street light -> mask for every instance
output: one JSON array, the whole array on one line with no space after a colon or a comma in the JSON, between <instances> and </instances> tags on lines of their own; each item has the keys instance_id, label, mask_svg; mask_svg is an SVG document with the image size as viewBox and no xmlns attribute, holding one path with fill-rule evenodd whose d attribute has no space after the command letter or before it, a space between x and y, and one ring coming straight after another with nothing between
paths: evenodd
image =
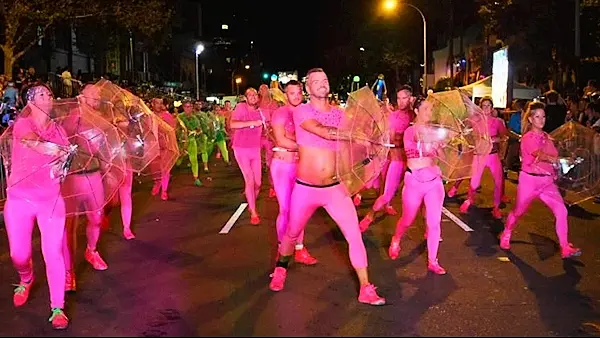
<instances>
[{"instance_id":1,"label":"street light","mask_svg":"<svg viewBox=\"0 0 600 338\"><path fill-rule=\"evenodd\" d=\"M250 69L250 65L245 65L245 69L247 70Z\"/></svg>"},{"instance_id":2,"label":"street light","mask_svg":"<svg viewBox=\"0 0 600 338\"><path fill-rule=\"evenodd\" d=\"M237 77L235 80L237 90L237 94L239 97L239 86L242 82L242 78L241 77Z\"/></svg>"},{"instance_id":3,"label":"street light","mask_svg":"<svg viewBox=\"0 0 600 338\"><path fill-rule=\"evenodd\" d=\"M423 87L423 93L426 94L427 92L427 27L425 15L423 13L419 8L413 5L408 3L403 3L406 5L411 7L417 11L421 16L423 23L423 49L424 57L423 55L424 60L423 65L424 70ZM391 12L395 10L397 6L397 0L385 0L382 5L384 11Z\"/></svg>"},{"instance_id":4,"label":"street light","mask_svg":"<svg viewBox=\"0 0 600 338\"><path fill-rule=\"evenodd\" d=\"M205 48L203 44L202 43L198 43L195 50L196 60L196 100L200 100L199 80L199 64L198 66L199 59L199 55L203 52Z\"/></svg>"}]
</instances>

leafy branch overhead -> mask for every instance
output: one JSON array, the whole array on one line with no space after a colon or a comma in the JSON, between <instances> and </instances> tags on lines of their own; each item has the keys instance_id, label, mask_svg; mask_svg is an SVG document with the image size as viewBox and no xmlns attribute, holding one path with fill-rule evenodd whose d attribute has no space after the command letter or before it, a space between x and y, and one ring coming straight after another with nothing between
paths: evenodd
<instances>
[{"instance_id":1,"label":"leafy branch overhead","mask_svg":"<svg viewBox=\"0 0 600 338\"><path fill-rule=\"evenodd\" d=\"M4 32L0 45L5 57L5 73L11 75L12 67L19 58L48 33L53 26L66 25L82 26L88 23L115 25L131 32L147 37L159 34L167 27L172 14L171 1L167 0L28 0L3 0L0 4L0 29Z\"/></svg>"}]
</instances>

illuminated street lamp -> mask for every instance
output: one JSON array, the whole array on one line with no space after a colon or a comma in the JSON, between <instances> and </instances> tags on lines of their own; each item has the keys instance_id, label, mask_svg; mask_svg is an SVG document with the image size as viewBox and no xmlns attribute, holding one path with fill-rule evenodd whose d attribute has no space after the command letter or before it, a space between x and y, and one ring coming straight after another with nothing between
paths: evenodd
<instances>
[{"instance_id":1,"label":"illuminated street lamp","mask_svg":"<svg viewBox=\"0 0 600 338\"><path fill-rule=\"evenodd\" d=\"M237 77L235 80L236 85L237 89L237 94L239 97L239 86L242 82L242 78L241 77Z\"/></svg>"},{"instance_id":2,"label":"illuminated street lamp","mask_svg":"<svg viewBox=\"0 0 600 338\"><path fill-rule=\"evenodd\" d=\"M247 70L250 69L250 65L245 65L245 69Z\"/></svg>"},{"instance_id":3,"label":"illuminated street lamp","mask_svg":"<svg viewBox=\"0 0 600 338\"><path fill-rule=\"evenodd\" d=\"M199 100L200 95L199 94L199 63L198 65L199 59L199 55L203 52L205 48L203 44L202 43L198 43L195 50L196 60L196 100Z\"/></svg>"},{"instance_id":4,"label":"illuminated street lamp","mask_svg":"<svg viewBox=\"0 0 600 338\"><path fill-rule=\"evenodd\" d=\"M423 47L424 59L423 66L424 70L423 87L423 91L426 95L427 87L427 26L426 19L422 11L417 7L413 5L408 3L403 4L413 8L420 14L423 22ZM384 0L382 3L382 7L384 12L391 13L395 11L398 4L398 0Z\"/></svg>"}]
</instances>

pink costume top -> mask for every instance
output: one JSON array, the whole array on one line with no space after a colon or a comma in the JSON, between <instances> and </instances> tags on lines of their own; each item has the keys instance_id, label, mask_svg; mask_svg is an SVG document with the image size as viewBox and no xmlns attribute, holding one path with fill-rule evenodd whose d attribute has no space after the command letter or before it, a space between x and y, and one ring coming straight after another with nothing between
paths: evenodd
<instances>
[{"instance_id":1,"label":"pink costume top","mask_svg":"<svg viewBox=\"0 0 600 338\"><path fill-rule=\"evenodd\" d=\"M61 145L68 145L65 131L59 126L51 122L46 130L39 130L29 116L17 119L13 126L13 133L11 159L11 168L7 186L7 193L11 196L31 200L55 200L60 193L60 178L55 176L52 172L53 164L49 164L53 161L57 159L57 156L44 154L22 143L21 140L33 138L33 141L41 140ZM26 136L32 132L37 136Z\"/></svg>"},{"instance_id":2,"label":"pink costume top","mask_svg":"<svg viewBox=\"0 0 600 338\"><path fill-rule=\"evenodd\" d=\"M158 116L173 128L175 129L177 126L177 122L175 117L167 111L162 111L164 112L159 113Z\"/></svg>"},{"instance_id":3,"label":"pink costume top","mask_svg":"<svg viewBox=\"0 0 600 338\"><path fill-rule=\"evenodd\" d=\"M271 121L271 125L283 126L285 131L286 136L290 139L295 139L295 128L293 118L293 113L292 106L286 105L279 108L273 113Z\"/></svg>"},{"instance_id":4,"label":"pink costume top","mask_svg":"<svg viewBox=\"0 0 600 338\"><path fill-rule=\"evenodd\" d=\"M259 149L261 145L261 137L263 126L257 127L237 128L233 129L234 133L232 148L255 148ZM261 116L258 110L249 106L247 103L242 102L236 105L235 109L232 114L231 121L249 121L262 120Z\"/></svg>"},{"instance_id":5,"label":"pink costume top","mask_svg":"<svg viewBox=\"0 0 600 338\"><path fill-rule=\"evenodd\" d=\"M296 134L296 141L298 145L312 147L328 149L335 151L337 148L337 141L325 139L308 131L301 127L301 125L305 120L314 119L322 125L328 127L339 127L342 121L343 111L336 107L331 106L329 111L323 112L319 111L309 103L299 105L293 111L293 122L295 126Z\"/></svg>"},{"instance_id":6,"label":"pink costume top","mask_svg":"<svg viewBox=\"0 0 600 338\"><path fill-rule=\"evenodd\" d=\"M539 151L551 156L557 156L558 152L548 134L544 132L528 131L521 139L521 143L520 147L522 160L522 166L521 170L527 173L546 175L553 175L554 173L553 164L546 162L536 161L535 151Z\"/></svg>"},{"instance_id":7,"label":"pink costume top","mask_svg":"<svg viewBox=\"0 0 600 338\"><path fill-rule=\"evenodd\" d=\"M404 141L404 147L407 159L423 158L428 157L437 157L437 149L433 143L429 142L424 142L420 140L418 136L415 132L415 125L408 127L404 132L403 143ZM419 128L427 128L427 126L423 126Z\"/></svg>"},{"instance_id":8,"label":"pink costume top","mask_svg":"<svg viewBox=\"0 0 600 338\"><path fill-rule=\"evenodd\" d=\"M494 138L506 132L506 127L504 121L498 117L488 116L487 119L487 124L489 136L490 138ZM491 153L497 153L499 150L499 141L494 141Z\"/></svg>"}]
</instances>

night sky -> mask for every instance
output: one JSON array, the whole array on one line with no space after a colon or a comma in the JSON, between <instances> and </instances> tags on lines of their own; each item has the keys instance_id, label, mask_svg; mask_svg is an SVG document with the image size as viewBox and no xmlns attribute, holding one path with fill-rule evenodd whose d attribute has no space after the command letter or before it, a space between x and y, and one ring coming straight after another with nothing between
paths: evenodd
<instances>
[{"instance_id":1,"label":"night sky","mask_svg":"<svg viewBox=\"0 0 600 338\"><path fill-rule=\"evenodd\" d=\"M230 29L235 25L242 26L241 32L231 31L236 35L241 34L246 41L253 40L260 51L261 60L266 68L284 70L292 70L296 69L303 72L313 67L320 66L323 59L323 50L333 44L343 44L352 37L352 26L365 21L365 12L360 10L378 3L373 0L340 0L276 1L270 0L254 1L212 1L203 3L206 12L218 13L219 18L215 15L205 19L205 25L216 26L216 20L227 20L228 15L234 12L236 17Z\"/></svg>"}]
</instances>

